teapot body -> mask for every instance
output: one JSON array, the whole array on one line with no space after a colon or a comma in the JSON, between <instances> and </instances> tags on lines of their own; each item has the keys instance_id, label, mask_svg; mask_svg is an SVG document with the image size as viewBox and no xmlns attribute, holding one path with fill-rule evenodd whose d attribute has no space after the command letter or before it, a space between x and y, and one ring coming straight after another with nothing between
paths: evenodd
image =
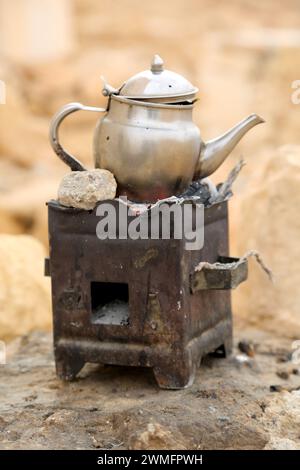
<instances>
[{"instance_id":1,"label":"teapot body","mask_svg":"<svg viewBox=\"0 0 300 470\"><path fill-rule=\"evenodd\" d=\"M200 131L192 119L193 104L162 104L131 100L118 96L111 96L109 103L107 113L98 121L94 136L94 150L95 167L106 169L112 172L117 180L119 195L125 195L130 199L138 201L153 201L182 193L192 180L199 157L201 145Z\"/></svg>"},{"instance_id":2,"label":"teapot body","mask_svg":"<svg viewBox=\"0 0 300 470\"><path fill-rule=\"evenodd\" d=\"M118 195L123 195L136 202L153 202L175 195L180 195L186 190L193 179L199 179L209 176L218 168L244 135L254 126L265 121L259 115L252 114L237 124L222 135L206 142L201 141L200 132L192 118L193 107L198 89L182 76L164 68L163 60L156 54L152 60L150 69L141 72L128 79L122 86L116 89L105 83L102 92L109 100L106 108L87 106L76 102L65 105L53 117L50 127L50 141L53 149L60 159L70 167L72 171L82 171L86 169L80 161L62 147L59 138L59 126L66 117L79 110L104 113L104 117L98 121L94 136L94 152L95 167L106 169L112 172L118 182Z\"/></svg>"}]
</instances>

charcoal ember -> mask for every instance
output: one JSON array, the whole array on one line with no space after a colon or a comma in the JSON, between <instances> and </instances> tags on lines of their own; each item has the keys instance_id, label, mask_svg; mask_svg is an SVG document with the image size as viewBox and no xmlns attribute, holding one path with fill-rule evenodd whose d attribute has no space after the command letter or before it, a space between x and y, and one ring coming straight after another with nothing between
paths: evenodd
<instances>
[{"instance_id":1,"label":"charcoal ember","mask_svg":"<svg viewBox=\"0 0 300 470\"><path fill-rule=\"evenodd\" d=\"M241 341L238 343L238 347L240 351L250 357L254 357L255 355L255 348L253 343L248 341Z\"/></svg>"},{"instance_id":2,"label":"charcoal ember","mask_svg":"<svg viewBox=\"0 0 300 470\"><path fill-rule=\"evenodd\" d=\"M181 196L182 198L196 197L200 198L200 202L206 206L210 205L210 199L212 194L208 184L199 180L197 181L193 181L188 188Z\"/></svg>"}]
</instances>

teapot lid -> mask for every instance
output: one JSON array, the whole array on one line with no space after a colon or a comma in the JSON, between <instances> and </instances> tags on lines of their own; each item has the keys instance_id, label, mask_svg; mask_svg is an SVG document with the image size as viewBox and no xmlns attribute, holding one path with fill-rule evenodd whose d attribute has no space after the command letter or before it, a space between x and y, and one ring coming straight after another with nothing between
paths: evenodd
<instances>
[{"instance_id":1,"label":"teapot lid","mask_svg":"<svg viewBox=\"0 0 300 470\"><path fill-rule=\"evenodd\" d=\"M154 55L150 70L146 70L135 75L126 81L118 91L119 95L130 99L139 100L147 100L164 102L189 100L193 99L198 90L190 82L180 75L174 72L164 69L164 65L163 61L159 55Z\"/></svg>"}]
</instances>

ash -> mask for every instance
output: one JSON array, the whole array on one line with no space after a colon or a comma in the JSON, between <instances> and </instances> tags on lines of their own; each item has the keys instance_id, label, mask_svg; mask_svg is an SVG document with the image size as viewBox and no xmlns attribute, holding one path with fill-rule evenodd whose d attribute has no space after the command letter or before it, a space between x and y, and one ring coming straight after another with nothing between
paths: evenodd
<instances>
[{"instance_id":1,"label":"ash","mask_svg":"<svg viewBox=\"0 0 300 470\"><path fill-rule=\"evenodd\" d=\"M238 176L245 163L242 158L235 166L231 171L228 176L224 183L221 183L216 186L214 184L209 178L205 178L197 181L193 181L188 188L180 197L185 199L197 197L198 201L207 207L213 204L227 200L233 195L231 187Z\"/></svg>"},{"instance_id":2,"label":"ash","mask_svg":"<svg viewBox=\"0 0 300 470\"><path fill-rule=\"evenodd\" d=\"M111 301L104 305L98 308L93 314L93 323L99 324L118 325L123 325L125 326L129 324L129 306L127 302L117 299L112 301Z\"/></svg>"},{"instance_id":3,"label":"ash","mask_svg":"<svg viewBox=\"0 0 300 470\"><path fill-rule=\"evenodd\" d=\"M218 190L211 181L207 179L202 179L204 180L193 181L185 192L181 194L178 198L190 199L196 197L198 202L203 204L206 208L211 205L218 194Z\"/></svg>"}]
</instances>

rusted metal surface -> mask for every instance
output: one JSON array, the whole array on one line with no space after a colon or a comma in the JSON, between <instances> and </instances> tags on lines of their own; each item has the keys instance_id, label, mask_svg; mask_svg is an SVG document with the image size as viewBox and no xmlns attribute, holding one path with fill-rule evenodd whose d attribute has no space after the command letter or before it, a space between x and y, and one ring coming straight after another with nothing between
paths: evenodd
<instances>
[{"instance_id":1,"label":"rusted metal surface","mask_svg":"<svg viewBox=\"0 0 300 470\"><path fill-rule=\"evenodd\" d=\"M57 374L63 379L72 380L86 362L152 367L158 384L162 388L180 389L192 384L196 369L204 355L221 348L225 355L230 353L232 341L232 328L230 290L191 290L191 277L200 261L216 262L220 256L228 257L228 222L226 201L205 209L205 242L202 250L186 251L183 240L170 239L166 240L159 239L135 240L128 239L100 240L96 237L96 225L99 221L96 212L65 208L51 201L48 205L49 214L50 263L47 271L51 271L54 331L54 346ZM128 321L123 321L123 313L128 311ZM110 324L110 319L114 313L114 322Z\"/></svg>"},{"instance_id":2,"label":"rusted metal surface","mask_svg":"<svg viewBox=\"0 0 300 470\"><path fill-rule=\"evenodd\" d=\"M246 280L248 275L248 264L246 259L239 263L239 258L227 257L219 257L217 261L218 264L214 267L207 268L205 267L199 271L195 270L191 277L191 292L194 293L199 290L214 289L234 289L242 282Z\"/></svg>"}]
</instances>

